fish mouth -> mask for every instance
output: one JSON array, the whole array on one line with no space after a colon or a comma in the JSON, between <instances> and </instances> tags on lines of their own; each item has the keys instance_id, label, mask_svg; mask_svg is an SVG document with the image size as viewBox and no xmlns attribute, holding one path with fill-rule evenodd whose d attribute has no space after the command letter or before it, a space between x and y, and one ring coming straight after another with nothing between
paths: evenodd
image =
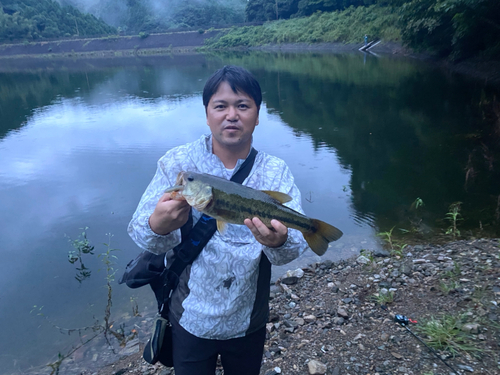
<instances>
[{"instance_id":1,"label":"fish mouth","mask_svg":"<svg viewBox=\"0 0 500 375\"><path fill-rule=\"evenodd\" d=\"M185 181L185 176L186 172L180 172L177 177L175 185L166 189L163 193L179 193L181 196L186 184Z\"/></svg>"}]
</instances>

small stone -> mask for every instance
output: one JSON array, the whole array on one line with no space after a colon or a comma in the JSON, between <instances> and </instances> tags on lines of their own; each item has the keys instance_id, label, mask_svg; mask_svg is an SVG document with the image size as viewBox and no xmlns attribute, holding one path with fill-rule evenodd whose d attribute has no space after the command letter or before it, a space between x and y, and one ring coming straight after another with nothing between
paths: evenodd
<instances>
[{"instance_id":1,"label":"small stone","mask_svg":"<svg viewBox=\"0 0 500 375\"><path fill-rule=\"evenodd\" d=\"M290 271L290 270L285 273L284 277L295 277L299 279L303 277L304 273L304 271L300 268L297 269L292 271Z\"/></svg>"},{"instance_id":2,"label":"small stone","mask_svg":"<svg viewBox=\"0 0 500 375\"><path fill-rule=\"evenodd\" d=\"M471 367L466 365L458 364L457 366L458 368L472 373L473 371L474 373L474 369Z\"/></svg>"},{"instance_id":3,"label":"small stone","mask_svg":"<svg viewBox=\"0 0 500 375\"><path fill-rule=\"evenodd\" d=\"M326 374L327 368L327 366L321 362L320 362L316 360L311 360L308 362L308 366L309 374L312 375L321 375Z\"/></svg>"},{"instance_id":4,"label":"small stone","mask_svg":"<svg viewBox=\"0 0 500 375\"><path fill-rule=\"evenodd\" d=\"M468 333L475 334L479 333L479 324L475 323L469 323L464 325L463 325L461 329L464 332Z\"/></svg>"},{"instance_id":5,"label":"small stone","mask_svg":"<svg viewBox=\"0 0 500 375\"><path fill-rule=\"evenodd\" d=\"M348 314L346 310L342 308L339 308L337 311L337 315L344 318L348 318Z\"/></svg>"},{"instance_id":6,"label":"small stone","mask_svg":"<svg viewBox=\"0 0 500 375\"><path fill-rule=\"evenodd\" d=\"M286 277L282 279L281 278L281 283L284 284L289 285L293 285L297 283L298 282L298 278L294 276L290 276L292 277Z\"/></svg>"},{"instance_id":7,"label":"small stone","mask_svg":"<svg viewBox=\"0 0 500 375\"><path fill-rule=\"evenodd\" d=\"M364 264L365 265L370 263L370 260L366 257L362 255L360 256L356 259L356 262L360 264Z\"/></svg>"},{"instance_id":8,"label":"small stone","mask_svg":"<svg viewBox=\"0 0 500 375\"><path fill-rule=\"evenodd\" d=\"M429 261L425 259L417 259L413 260L413 263L416 264L421 264L428 263Z\"/></svg>"},{"instance_id":9,"label":"small stone","mask_svg":"<svg viewBox=\"0 0 500 375\"><path fill-rule=\"evenodd\" d=\"M304 320L308 323L310 323L315 322L317 318L315 317L317 316L311 315L306 315L305 317L304 315Z\"/></svg>"},{"instance_id":10,"label":"small stone","mask_svg":"<svg viewBox=\"0 0 500 375\"><path fill-rule=\"evenodd\" d=\"M362 338L363 337L367 336L365 335L360 333L352 340L355 341L356 341Z\"/></svg>"},{"instance_id":11,"label":"small stone","mask_svg":"<svg viewBox=\"0 0 500 375\"><path fill-rule=\"evenodd\" d=\"M345 321L345 319L341 317L336 317L333 319L333 323L337 325L343 325Z\"/></svg>"},{"instance_id":12,"label":"small stone","mask_svg":"<svg viewBox=\"0 0 500 375\"><path fill-rule=\"evenodd\" d=\"M305 319L303 318L297 317L299 318L295 318L295 322L300 326L303 326L305 323Z\"/></svg>"},{"instance_id":13,"label":"small stone","mask_svg":"<svg viewBox=\"0 0 500 375\"><path fill-rule=\"evenodd\" d=\"M391 355L396 358L398 359L402 359L404 357L400 354L395 352L391 352Z\"/></svg>"}]
</instances>

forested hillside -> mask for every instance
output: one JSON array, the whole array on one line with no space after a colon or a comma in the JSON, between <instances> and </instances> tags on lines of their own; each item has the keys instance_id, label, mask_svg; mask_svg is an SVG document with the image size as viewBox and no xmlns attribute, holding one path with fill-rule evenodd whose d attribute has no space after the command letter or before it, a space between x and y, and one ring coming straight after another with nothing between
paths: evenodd
<instances>
[{"instance_id":1,"label":"forested hillside","mask_svg":"<svg viewBox=\"0 0 500 375\"><path fill-rule=\"evenodd\" d=\"M317 12L323 12L342 11L351 7L375 5L382 9L373 13L373 18L369 14L360 19L349 19L359 24L363 22L368 30L377 17L383 14L387 15L395 12L397 16L395 25L401 32L402 42L417 50L425 50L433 52L440 56L456 60L478 55L495 56L500 56L500 0L494 0L249 0L246 9L246 20L251 21L265 21L308 16ZM329 17L337 19L337 24L325 24L327 33L332 33L332 29L336 29L343 17ZM370 37L379 37L383 35L372 35ZM346 13L351 17L352 10ZM361 42L362 33L359 37Z\"/></svg>"},{"instance_id":2,"label":"forested hillside","mask_svg":"<svg viewBox=\"0 0 500 375\"><path fill-rule=\"evenodd\" d=\"M68 6L62 6L57 2L50 0L0 0L0 41L4 42L9 41L17 41L21 40L30 41L46 38L53 38L77 36L89 36L104 35L117 32L115 28L110 26L101 20L90 14L84 14L75 8Z\"/></svg>"},{"instance_id":3,"label":"forested hillside","mask_svg":"<svg viewBox=\"0 0 500 375\"><path fill-rule=\"evenodd\" d=\"M167 31L180 28L198 28L205 29L248 22L268 22L262 26L234 28L210 44L210 48L224 48L242 46L252 46L274 43L361 42L364 34L368 34L371 39L379 38L401 42L417 50L424 50L455 61L477 56L486 59L500 57L500 0L56 0L0 0L0 42L13 41L31 41L40 39L76 36L84 37L110 34L133 35Z\"/></svg>"}]
</instances>

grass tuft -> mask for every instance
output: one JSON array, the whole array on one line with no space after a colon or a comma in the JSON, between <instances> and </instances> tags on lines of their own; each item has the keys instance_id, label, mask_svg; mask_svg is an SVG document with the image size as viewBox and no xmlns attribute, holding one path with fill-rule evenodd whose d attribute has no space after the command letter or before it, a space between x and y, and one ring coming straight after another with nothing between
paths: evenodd
<instances>
[{"instance_id":1,"label":"grass tuft","mask_svg":"<svg viewBox=\"0 0 500 375\"><path fill-rule=\"evenodd\" d=\"M479 354L482 351L476 347L472 341L471 335L460 330L466 322L467 315L450 315L446 314L438 318L434 317L431 317L427 319L421 319L416 329L420 333L426 336L425 340L428 346L438 350L446 351L455 356L462 352Z\"/></svg>"}]
</instances>

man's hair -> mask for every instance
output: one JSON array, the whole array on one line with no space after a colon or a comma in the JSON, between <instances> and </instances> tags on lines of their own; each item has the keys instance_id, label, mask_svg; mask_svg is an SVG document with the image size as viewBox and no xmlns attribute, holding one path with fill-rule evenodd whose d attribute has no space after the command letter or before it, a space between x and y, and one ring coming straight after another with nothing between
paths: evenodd
<instances>
[{"instance_id":1,"label":"man's hair","mask_svg":"<svg viewBox=\"0 0 500 375\"><path fill-rule=\"evenodd\" d=\"M258 108L260 107L262 100L262 94L260 86L258 82L252 74L247 70L241 67L228 65L216 71L207 81L204 87L203 94L203 103L206 109L211 98L216 92L222 82L227 82L235 93L239 92L250 96L255 102Z\"/></svg>"}]
</instances>

